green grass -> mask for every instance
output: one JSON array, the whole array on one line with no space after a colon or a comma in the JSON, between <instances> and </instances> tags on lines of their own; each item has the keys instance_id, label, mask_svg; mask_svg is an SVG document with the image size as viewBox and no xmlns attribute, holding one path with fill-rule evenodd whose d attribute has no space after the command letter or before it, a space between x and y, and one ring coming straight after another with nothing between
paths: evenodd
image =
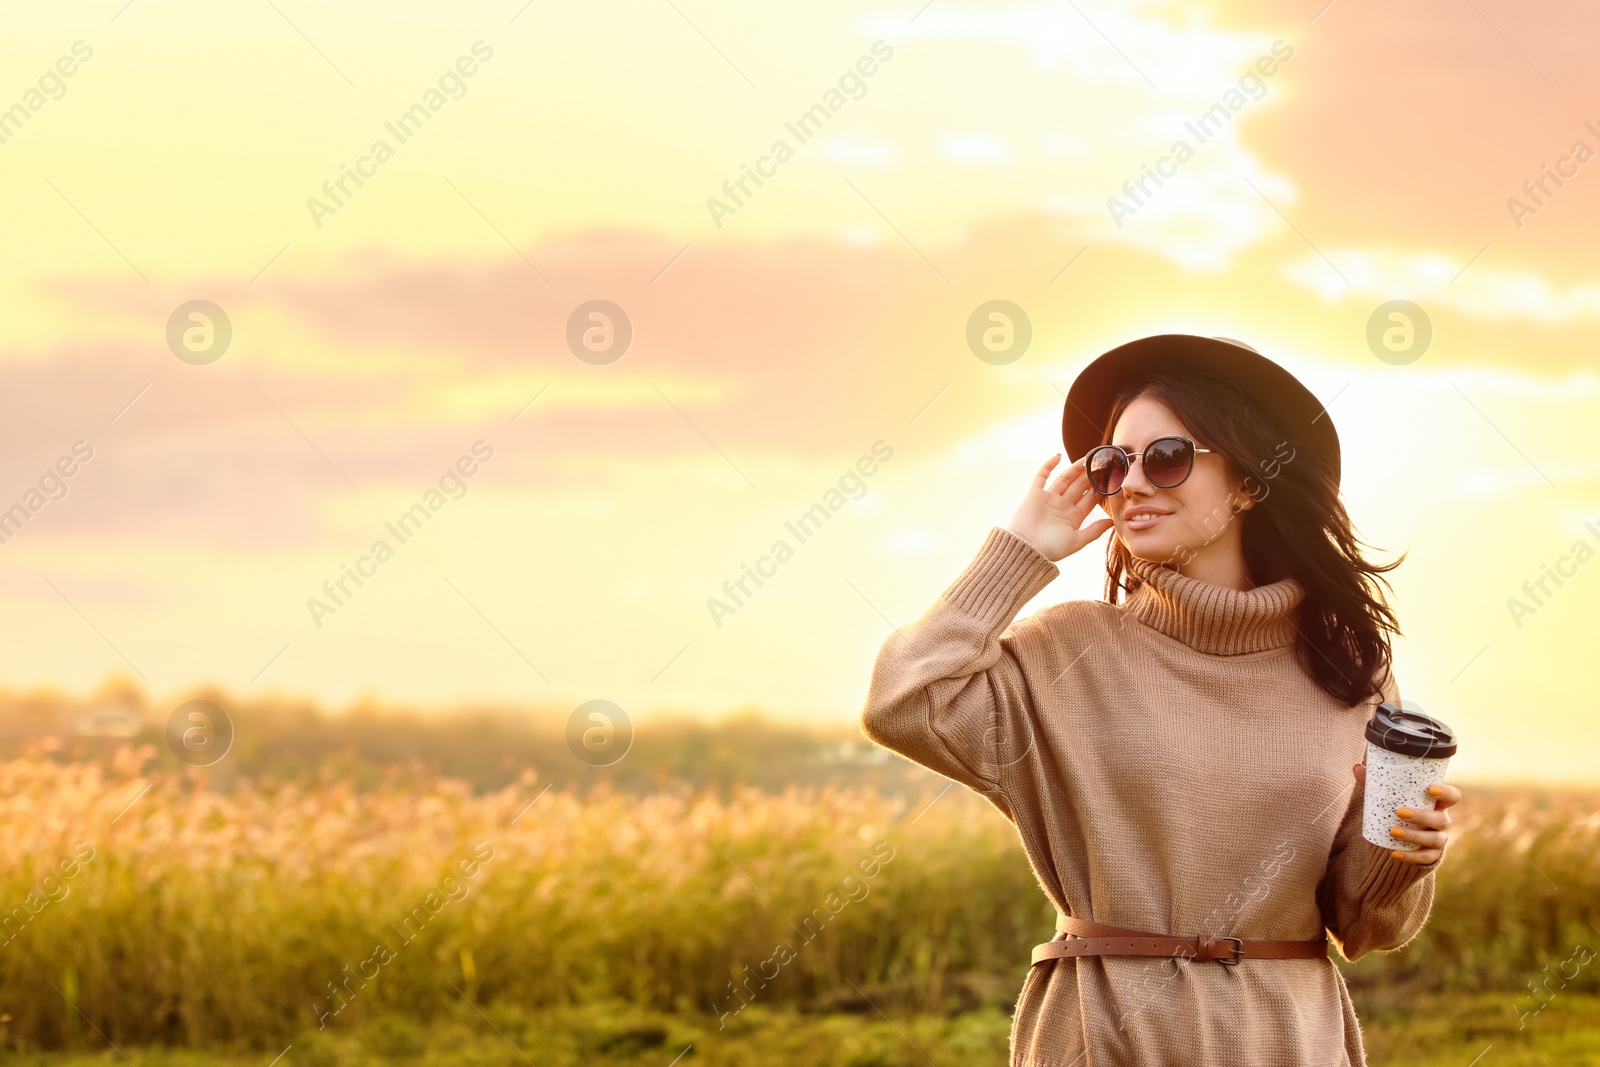
<instances>
[{"instance_id":1,"label":"green grass","mask_svg":"<svg viewBox=\"0 0 1600 1067\"><path fill-rule=\"evenodd\" d=\"M707 1017L783 943L796 955L757 999L765 1008L847 1012L848 978L888 1014L954 1014L1007 1005L1032 945L1049 937L1053 918L1012 828L975 793L953 790L926 811L872 790L741 791L726 801L673 786L653 797L537 790L533 784L477 796L454 779L360 792L344 781L213 789L201 775L106 778L92 765L18 760L0 767L0 907L18 928L0 953L1 1050L61 1050L80 1021L64 997L118 1044L280 1048L329 1007L329 983L351 983L342 1027L393 1014L429 1027L456 999L447 980L477 1003L550 1008L620 999L643 1008ZM1600 801L1590 795L1540 808L1537 796L1477 802L1460 817L1427 927L1403 949L1340 965L1354 992L1415 988L1458 994L1524 989L1600 936ZM1577 972L1562 994L1600 993L1600 965ZM1008 991L999 1003L969 980L988 975ZM373 952L381 941L396 957L374 973ZM459 873L478 847L488 859Z\"/></svg>"},{"instance_id":2,"label":"green grass","mask_svg":"<svg viewBox=\"0 0 1600 1067\"><path fill-rule=\"evenodd\" d=\"M527 766L504 789L437 774L424 762L367 772L307 754L317 774L286 781L155 770L150 747L111 747L94 760L42 743L0 767L0 1063L124 1062L113 1041L136 1063L266 1066L289 1045L282 1067L378 1064L668 1064L689 1045L688 1064L925 1064L1004 1064L1009 1017L1031 946L1049 937L1054 919L1013 829L985 800L907 765L901 790L835 782L799 789L733 787L727 769L754 765L775 734L744 750L740 731L715 735L722 755L706 756L699 733L662 746L681 755L653 768L648 791L560 789ZM1338 963L1366 1025L1373 1063L1470 1064L1540 1063L1594 1063L1600 1044L1600 965L1571 967L1600 940L1600 794L1593 790L1471 787L1457 813L1429 924L1401 950ZM783 944L796 953L724 1032L715 1012ZM1516 1014L1533 982L1555 983L1557 999L1519 1033ZM668 766L723 767L692 783L673 779ZM395 754L386 749L363 756L370 771ZM369 974L380 941L394 954ZM325 1032L316 1023L341 998Z\"/></svg>"},{"instance_id":3,"label":"green grass","mask_svg":"<svg viewBox=\"0 0 1600 1067\"><path fill-rule=\"evenodd\" d=\"M481 1014L464 1003L429 1027L419 1027L396 1015L379 1016L359 1026L298 1034L279 1067L528 1067L667 1067L688 1045L693 1048L677 1062L705 1067L861 1067L1005 1067L1010 1018L993 1008L949 1017L914 1015L888 1020L876 1013L815 1015L751 1006L725 1031L696 1019L638 1009L617 1001L533 1012L494 1005ZM1408 1005L1374 1009L1358 1005L1372 1067L1465 1067L1486 1050L1479 1067L1600 1067L1600 995L1558 996L1519 1033L1515 995L1432 996ZM129 1062L138 1067L266 1067L281 1050L226 1052L122 1048L126 1061L84 1026L75 1052L11 1055L7 1061L20 1067L85 1067Z\"/></svg>"},{"instance_id":4,"label":"green grass","mask_svg":"<svg viewBox=\"0 0 1600 1067\"><path fill-rule=\"evenodd\" d=\"M1600 995L1557 995L1539 1015L1527 1019L1520 1031L1517 1011L1533 1001L1525 992L1522 996L1477 993L1469 996L1433 995L1419 1000L1416 1010L1392 1008L1365 1011L1358 999L1357 1008L1367 1040L1369 1060L1374 1065L1404 1065L1408 1067L1465 1067L1488 1048L1478 1067L1600 1067Z\"/></svg>"}]
</instances>

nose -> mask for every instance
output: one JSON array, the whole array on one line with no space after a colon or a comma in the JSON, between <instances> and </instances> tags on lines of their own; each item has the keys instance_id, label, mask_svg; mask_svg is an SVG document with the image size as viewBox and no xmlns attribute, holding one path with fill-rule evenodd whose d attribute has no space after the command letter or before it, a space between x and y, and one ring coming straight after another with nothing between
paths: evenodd
<instances>
[{"instance_id":1,"label":"nose","mask_svg":"<svg viewBox=\"0 0 1600 1067\"><path fill-rule=\"evenodd\" d=\"M1134 495L1142 497L1151 495L1155 488L1145 476L1143 468L1143 455L1131 459L1129 470L1124 476L1121 488L1123 494L1127 494L1131 486L1134 491Z\"/></svg>"}]
</instances>

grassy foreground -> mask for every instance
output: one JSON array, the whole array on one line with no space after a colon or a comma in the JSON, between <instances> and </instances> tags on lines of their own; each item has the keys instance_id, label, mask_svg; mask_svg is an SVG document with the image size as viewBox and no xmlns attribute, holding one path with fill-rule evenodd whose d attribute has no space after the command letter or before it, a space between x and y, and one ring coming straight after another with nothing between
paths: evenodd
<instances>
[{"instance_id":1,"label":"grassy foreground","mask_svg":"<svg viewBox=\"0 0 1600 1067\"><path fill-rule=\"evenodd\" d=\"M674 1062L711 1067L921 1067L1005 1067L1009 1016L995 1008L948 1017L917 1015L889 1020L879 1015L841 1014L813 1015L751 1007L725 1032L696 1019L646 1011L615 1002L540 1011L492 1007L481 1014L465 1005L423 1029L398 1016L383 1016L344 1033L310 1032L299 1035L279 1061L280 1067L377 1067L395 1063L428 1067L665 1067ZM1521 1031L1508 997L1483 994L1450 998L1434 994L1417 1002L1416 1012L1403 1016L1359 1008L1372 1067L1462 1067L1475 1061L1482 1067L1600 1067L1600 997L1585 995L1556 999ZM100 1041L100 1050L15 1056L7 1061L22 1067L80 1067L130 1062L137 1067L265 1067L277 1054L122 1048L127 1060Z\"/></svg>"},{"instance_id":2,"label":"grassy foreground","mask_svg":"<svg viewBox=\"0 0 1600 1067\"><path fill-rule=\"evenodd\" d=\"M776 791L695 789L664 777L644 795L545 788L532 772L494 791L422 772L360 788L337 774L292 782L256 776L219 784L202 771L152 771L143 745L102 763L29 756L0 762L0 1060L57 1064L77 1058L136 1063L247 1064L316 1067L396 1061L445 1064L669 1063L692 1044L683 1062L790 1064L1004 1063L1009 1017L1031 945L1050 936L1053 919L1010 824L975 794L930 783L924 799L844 785ZM1492 1044L1480 1067L1522 1062L1585 1063L1599 1046L1600 799L1591 792L1467 790L1428 927L1404 949L1341 965L1366 1026L1374 1062L1466 1065ZM1517 1032L1536 983L1549 1005ZM720 1031L717 1017L741 1005L733 983L759 991Z\"/></svg>"}]
</instances>

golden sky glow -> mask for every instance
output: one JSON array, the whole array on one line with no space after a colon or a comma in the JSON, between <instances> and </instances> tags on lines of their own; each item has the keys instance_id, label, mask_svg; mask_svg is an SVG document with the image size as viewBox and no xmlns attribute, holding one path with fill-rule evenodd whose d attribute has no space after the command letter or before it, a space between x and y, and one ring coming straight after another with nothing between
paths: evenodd
<instances>
[{"instance_id":1,"label":"golden sky glow","mask_svg":"<svg viewBox=\"0 0 1600 1067\"><path fill-rule=\"evenodd\" d=\"M1326 402L1343 441L1346 504L1380 559L1411 551L1392 579L1405 638L1396 644L1402 693L1461 732L1460 775L1591 778L1600 737L1590 666L1600 633L1600 462L1582 431L1600 424L1598 193L1590 15L1576 9L1158 4L810 5L801 10L715 3L213 4L113 0L13 11L0 50L0 298L1 510L20 503L29 517L0 544L1 681L86 691L119 670L163 697L202 682L345 702L367 693L402 702L517 701L557 710L602 697L633 711L758 707L809 718L853 719L888 626L917 617L1011 511L1036 466L1058 448L1061 398L1077 369L1109 346L1168 330L1238 337L1289 367ZM716 623L706 605L880 443L892 453L744 607ZM1024 358L994 367L965 347L968 315L992 298L1021 305L1035 332ZM567 349L568 317L591 299L620 305L634 329L624 358L595 366ZM1376 358L1365 337L1375 308L1413 300L1432 320L1432 347L1403 366ZM223 308L234 339L215 363L180 361L166 341L173 310L197 299ZM1095 544L1030 606L1099 595L1103 544ZM368 574L331 614L307 606L348 568ZM420 502L428 514L402 543L387 527ZM1114 219L1147 167L1168 175ZM79 441L93 456L50 476Z\"/></svg>"}]
</instances>

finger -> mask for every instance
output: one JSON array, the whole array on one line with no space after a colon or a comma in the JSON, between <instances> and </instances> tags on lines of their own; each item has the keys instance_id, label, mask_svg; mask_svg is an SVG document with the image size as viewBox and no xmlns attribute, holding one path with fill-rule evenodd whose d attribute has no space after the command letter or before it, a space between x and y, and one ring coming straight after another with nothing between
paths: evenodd
<instances>
[{"instance_id":1,"label":"finger","mask_svg":"<svg viewBox=\"0 0 1600 1067\"><path fill-rule=\"evenodd\" d=\"M1427 794L1431 797L1436 798L1435 809L1440 810L1454 805L1462 799L1462 793L1457 787L1444 783L1437 783L1428 787Z\"/></svg>"},{"instance_id":2,"label":"finger","mask_svg":"<svg viewBox=\"0 0 1600 1067\"><path fill-rule=\"evenodd\" d=\"M1447 835L1441 831L1400 827L1390 827L1390 837L1396 840L1401 840L1418 845L1423 848L1442 849L1448 840Z\"/></svg>"},{"instance_id":3,"label":"finger","mask_svg":"<svg viewBox=\"0 0 1600 1067\"><path fill-rule=\"evenodd\" d=\"M1067 503L1074 506L1087 505L1091 506L1099 499L1098 494L1094 493L1089 483L1087 474L1080 470L1076 475L1062 484L1060 491L1061 498Z\"/></svg>"},{"instance_id":4,"label":"finger","mask_svg":"<svg viewBox=\"0 0 1600 1067\"><path fill-rule=\"evenodd\" d=\"M1085 476L1081 476L1057 482L1052 486L1054 503L1074 514L1079 520L1084 512L1083 504L1089 491Z\"/></svg>"},{"instance_id":5,"label":"finger","mask_svg":"<svg viewBox=\"0 0 1600 1067\"><path fill-rule=\"evenodd\" d=\"M1394 850L1391 855L1396 861L1422 865L1427 865L1438 861L1443 855L1442 849L1436 848L1423 848L1413 851Z\"/></svg>"},{"instance_id":6,"label":"finger","mask_svg":"<svg viewBox=\"0 0 1600 1067\"><path fill-rule=\"evenodd\" d=\"M1082 529L1087 535L1082 544L1087 544L1097 539L1114 526L1114 522L1108 519L1106 520L1099 520L1091 526Z\"/></svg>"},{"instance_id":7,"label":"finger","mask_svg":"<svg viewBox=\"0 0 1600 1067\"><path fill-rule=\"evenodd\" d=\"M1078 493L1091 491L1075 488L1054 499L1052 510L1063 522L1069 523L1078 530L1081 536L1080 545L1087 544L1115 525L1108 519L1103 519L1090 523L1085 522L1093 506L1093 502Z\"/></svg>"},{"instance_id":8,"label":"finger","mask_svg":"<svg viewBox=\"0 0 1600 1067\"><path fill-rule=\"evenodd\" d=\"M1097 502L1103 498L1093 491L1084 459L1080 458L1069 470L1070 476L1067 488L1071 497L1075 501L1081 498L1086 498Z\"/></svg>"},{"instance_id":9,"label":"finger","mask_svg":"<svg viewBox=\"0 0 1600 1067\"><path fill-rule=\"evenodd\" d=\"M1396 808L1396 816L1408 824L1427 829L1441 830L1447 828L1452 822L1450 814L1443 809L1423 809L1407 807Z\"/></svg>"},{"instance_id":10,"label":"finger","mask_svg":"<svg viewBox=\"0 0 1600 1067\"><path fill-rule=\"evenodd\" d=\"M1355 764L1352 769L1356 781L1359 787L1364 787L1364 775L1365 769L1364 764Z\"/></svg>"},{"instance_id":11,"label":"finger","mask_svg":"<svg viewBox=\"0 0 1600 1067\"><path fill-rule=\"evenodd\" d=\"M1041 466L1034 477L1032 485L1033 489L1043 489L1049 476L1049 472L1054 468L1061 457L1061 453L1057 452Z\"/></svg>"},{"instance_id":12,"label":"finger","mask_svg":"<svg viewBox=\"0 0 1600 1067\"><path fill-rule=\"evenodd\" d=\"M1049 489L1059 495L1082 475L1084 470L1081 459L1059 470Z\"/></svg>"}]
</instances>

